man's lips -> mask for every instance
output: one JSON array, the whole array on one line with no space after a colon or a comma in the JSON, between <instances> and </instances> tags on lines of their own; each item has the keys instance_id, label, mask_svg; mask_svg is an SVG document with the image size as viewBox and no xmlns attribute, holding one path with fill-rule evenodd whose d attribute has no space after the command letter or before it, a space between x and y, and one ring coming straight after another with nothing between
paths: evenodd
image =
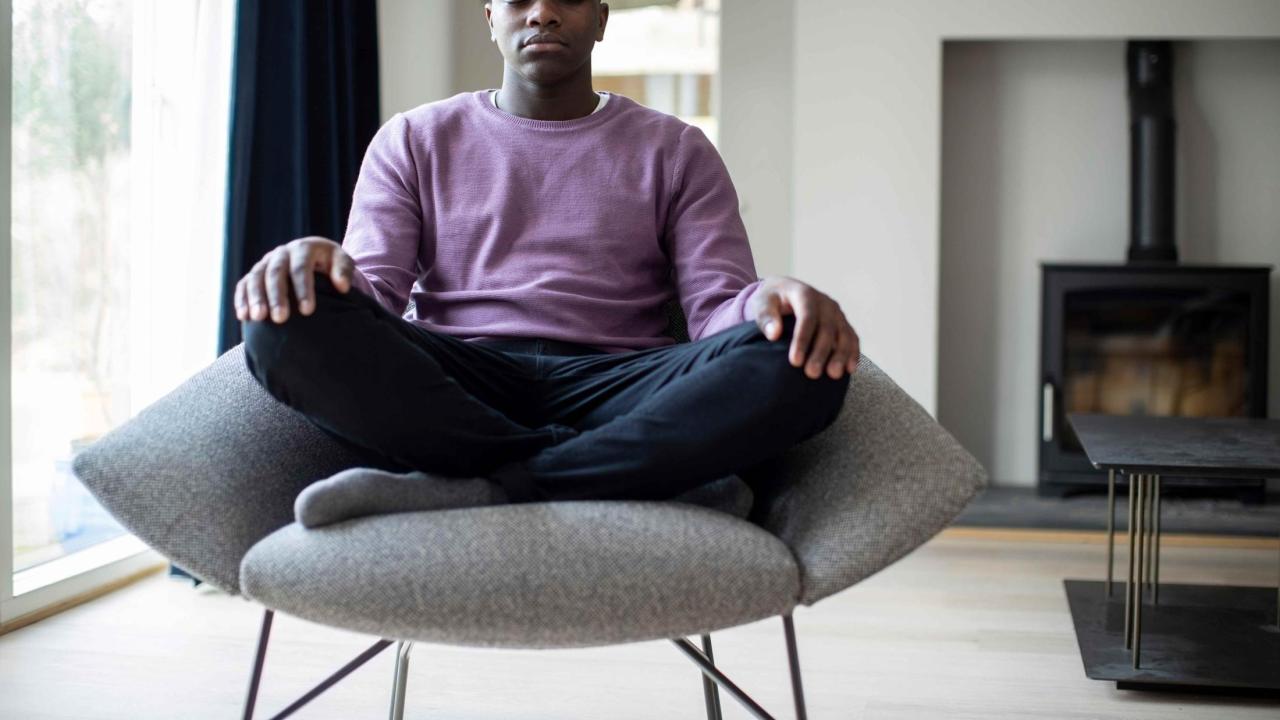
<instances>
[{"instance_id":1,"label":"man's lips","mask_svg":"<svg viewBox=\"0 0 1280 720\"><path fill-rule=\"evenodd\" d=\"M531 37L523 43L523 47L543 47L566 46L567 44L564 40L557 36L548 34L539 34Z\"/></svg>"}]
</instances>

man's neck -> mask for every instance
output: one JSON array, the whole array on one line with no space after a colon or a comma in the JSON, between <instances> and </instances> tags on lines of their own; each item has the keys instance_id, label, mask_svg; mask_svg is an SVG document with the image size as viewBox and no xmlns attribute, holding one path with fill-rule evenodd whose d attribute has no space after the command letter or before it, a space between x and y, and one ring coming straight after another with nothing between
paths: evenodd
<instances>
[{"instance_id":1,"label":"man's neck","mask_svg":"<svg viewBox=\"0 0 1280 720\"><path fill-rule=\"evenodd\" d=\"M590 63L575 75L555 85L537 85L518 75L508 68L504 73L503 83L497 95L497 105L505 112L521 117L538 120L569 120L587 116L595 110L600 100L591 85Z\"/></svg>"}]
</instances>

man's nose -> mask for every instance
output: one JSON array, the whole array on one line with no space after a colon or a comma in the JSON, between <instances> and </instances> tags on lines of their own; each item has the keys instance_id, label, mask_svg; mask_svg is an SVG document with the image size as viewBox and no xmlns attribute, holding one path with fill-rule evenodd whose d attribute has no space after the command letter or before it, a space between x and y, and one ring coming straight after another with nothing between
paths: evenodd
<instances>
[{"instance_id":1,"label":"man's nose","mask_svg":"<svg viewBox=\"0 0 1280 720\"><path fill-rule=\"evenodd\" d=\"M533 0L526 19L527 25L545 27L551 25L558 25L560 21L558 13L558 4L559 0Z\"/></svg>"}]
</instances>

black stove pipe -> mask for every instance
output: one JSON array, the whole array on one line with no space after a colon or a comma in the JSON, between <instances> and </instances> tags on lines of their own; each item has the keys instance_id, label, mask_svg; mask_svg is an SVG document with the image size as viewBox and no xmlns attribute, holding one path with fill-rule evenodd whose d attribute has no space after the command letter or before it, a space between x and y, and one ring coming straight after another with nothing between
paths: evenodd
<instances>
[{"instance_id":1,"label":"black stove pipe","mask_svg":"<svg viewBox=\"0 0 1280 720\"><path fill-rule=\"evenodd\" d=\"M1127 258L1131 262L1178 262L1174 237L1175 127L1172 84L1173 66L1172 44L1168 41L1130 41L1127 45L1127 63L1131 150L1130 165L1130 241Z\"/></svg>"}]
</instances>

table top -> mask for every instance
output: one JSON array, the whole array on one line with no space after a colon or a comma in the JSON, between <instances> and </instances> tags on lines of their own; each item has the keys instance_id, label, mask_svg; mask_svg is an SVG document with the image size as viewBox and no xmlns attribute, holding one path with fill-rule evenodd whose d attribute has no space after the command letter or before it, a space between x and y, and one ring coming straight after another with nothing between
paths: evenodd
<instances>
[{"instance_id":1,"label":"table top","mask_svg":"<svg viewBox=\"0 0 1280 720\"><path fill-rule=\"evenodd\" d=\"M1136 473L1231 478L1280 477L1280 419L1240 418L1203 418L1107 415L1071 413L1067 417L1094 468Z\"/></svg>"}]
</instances>

